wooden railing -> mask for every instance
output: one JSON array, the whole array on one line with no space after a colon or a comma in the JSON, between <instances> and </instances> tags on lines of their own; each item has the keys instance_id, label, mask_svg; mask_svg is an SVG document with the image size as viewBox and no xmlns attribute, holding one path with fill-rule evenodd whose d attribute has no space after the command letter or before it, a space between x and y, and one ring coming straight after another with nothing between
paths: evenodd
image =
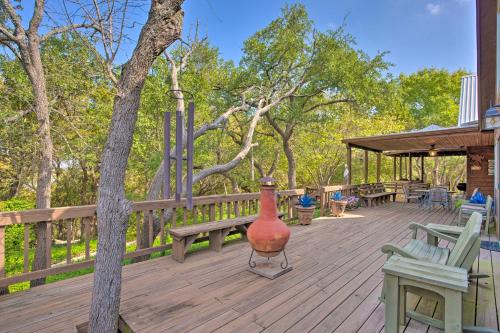
<instances>
[{"instance_id":1,"label":"wooden railing","mask_svg":"<svg viewBox=\"0 0 500 333\"><path fill-rule=\"evenodd\" d=\"M91 251L91 242L95 237L96 205L64 207L13 212L0 212L0 288L17 283L87 268L95 265ZM168 238L168 229L190 224L208 222L249 215L258 213L260 193L244 193L242 194L202 196L193 198L193 210L187 210L185 198L176 203L175 199L133 202L133 212L129 219L129 229L135 230L136 236L136 249L124 254L125 259L133 258L167 250L171 248ZM20 224L24 225L23 245L23 272L19 274L6 276L5 267L6 254L5 249L5 232L7 227ZM30 271L30 227L46 221L47 231L47 268L35 271ZM288 220L295 218L295 206L298 196L304 194L304 189L278 191L278 208ZM53 240L53 231L55 227L65 230L66 242L66 262L53 263L51 248ZM84 255L79 258L72 258L72 242L75 236L80 236L85 245ZM147 231L150 247L138 249L142 233ZM155 236L153 225L155 218L160 224L160 232ZM95 233L91 230L93 224ZM170 217L166 221L165 216Z\"/></svg>"},{"instance_id":2,"label":"wooden railing","mask_svg":"<svg viewBox=\"0 0 500 333\"><path fill-rule=\"evenodd\" d=\"M320 215L325 216L328 209L328 205L331 197L333 193L340 191L342 194L342 196L359 196L359 189L360 185L333 185L329 186L324 186L320 188L320 194L319 192L320 200Z\"/></svg>"},{"instance_id":3,"label":"wooden railing","mask_svg":"<svg viewBox=\"0 0 500 333\"><path fill-rule=\"evenodd\" d=\"M321 187L319 191L320 203L320 212L321 216L325 216L327 214L329 202L331 197L335 192L340 191L343 196L359 196L362 189L367 186L371 187L375 187L377 183L369 183L365 184L341 185L335 185L325 186ZM391 182L379 183L381 186L382 184L386 191L391 192L395 192L399 195L403 195L403 187L408 185L410 189L410 193L417 189L425 189L429 187L429 184L413 181L397 181L395 182Z\"/></svg>"}]
</instances>

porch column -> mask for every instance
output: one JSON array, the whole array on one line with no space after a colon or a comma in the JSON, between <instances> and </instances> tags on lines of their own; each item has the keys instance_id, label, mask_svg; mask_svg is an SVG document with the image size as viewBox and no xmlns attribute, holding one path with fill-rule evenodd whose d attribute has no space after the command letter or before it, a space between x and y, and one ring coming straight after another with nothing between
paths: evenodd
<instances>
[{"instance_id":1,"label":"porch column","mask_svg":"<svg viewBox=\"0 0 500 333\"><path fill-rule=\"evenodd\" d=\"M402 168L403 162L401 154L399 157L399 179L400 179L404 178L402 176Z\"/></svg>"},{"instance_id":2,"label":"porch column","mask_svg":"<svg viewBox=\"0 0 500 333\"><path fill-rule=\"evenodd\" d=\"M347 185L351 185L352 179L352 149L350 145L348 143L346 146L347 151L346 155L348 174L347 181Z\"/></svg>"},{"instance_id":3,"label":"porch column","mask_svg":"<svg viewBox=\"0 0 500 333\"><path fill-rule=\"evenodd\" d=\"M366 150L364 150L364 182L367 183L368 183L368 151Z\"/></svg>"},{"instance_id":4,"label":"porch column","mask_svg":"<svg viewBox=\"0 0 500 333\"><path fill-rule=\"evenodd\" d=\"M412 158L411 153L408 154L409 164L409 181L413 180L412 179Z\"/></svg>"},{"instance_id":5,"label":"porch column","mask_svg":"<svg viewBox=\"0 0 500 333\"><path fill-rule=\"evenodd\" d=\"M424 177L425 177L424 162L424 157L422 154L421 159L421 180L423 184L425 182Z\"/></svg>"},{"instance_id":6,"label":"porch column","mask_svg":"<svg viewBox=\"0 0 500 333\"><path fill-rule=\"evenodd\" d=\"M396 181L397 179L397 170L396 163L397 165L396 157L397 156L393 156L393 181Z\"/></svg>"},{"instance_id":7,"label":"porch column","mask_svg":"<svg viewBox=\"0 0 500 333\"><path fill-rule=\"evenodd\" d=\"M379 152L377 152L377 158L376 175L377 183L380 183L381 169L381 153Z\"/></svg>"}]
</instances>

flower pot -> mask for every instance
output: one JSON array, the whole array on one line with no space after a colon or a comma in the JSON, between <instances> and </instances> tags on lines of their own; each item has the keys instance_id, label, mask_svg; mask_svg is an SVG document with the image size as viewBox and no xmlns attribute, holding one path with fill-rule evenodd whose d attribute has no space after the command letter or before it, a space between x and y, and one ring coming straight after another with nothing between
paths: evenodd
<instances>
[{"instance_id":1,"label":"flower pot","mask_svg":"<svg viewBox=\"0 0 500 333\"><path fill-rule=\"evenodd\" d=\"M342 217L344 214L344 212L348 202L346 201L338 201L332 200L330 201L330 205L331 211L333 216L338 217Z\"/></svg>"},{"instance_id":2,"label":"flower pot","mask_svg":"<svg viewBox=\"0 0 500 333\"><path fill-rule=\"evenodd\" d=\"M311 224L315 208L314 206L309 207L305 207L298 205L296 207L297 210L299 223L302 225L307 225Z\"/></svg>"}]
</instances>

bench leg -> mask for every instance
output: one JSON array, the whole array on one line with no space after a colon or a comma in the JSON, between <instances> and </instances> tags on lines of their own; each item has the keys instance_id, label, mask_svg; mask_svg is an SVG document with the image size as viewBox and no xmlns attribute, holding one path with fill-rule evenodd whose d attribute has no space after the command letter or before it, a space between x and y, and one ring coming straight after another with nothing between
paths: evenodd
<instances>
[{"instance_id":1,"label":"bench leg","mask_svg":"<svg viewBox=\"0 0 500 333\"><path fill-rule=\"evenodd\" d=\"M462 306L462 293L458 291L455 291L447 289L445 292L445 311L444 315L445 329L445 333L462 332L463 319Z\"/></svg>"},{"instance_id":2,"label":"bench leg","mask_svg":"<svg viewBox=\"0 0 500 333\"><path fill-rule=\"evenodd\" d=\"M221 251L223 242L222 234L222 230L215 230L209 232L209 249L217 252Z\"/></svg>"},{"instance_id":3,"label":"bench leg","mask_svg":"<svg viewBox=\"0 0 500 333\"><path fill-rule=\"evenodd\" d=\"M185 256L187 252L196 239L198 235L196 233L195 235L191 235L186 237L173 237L172 250L172 255L173 259L179 262L184 262L185 258Z\"/></svg>"},{"instance_id":4,"label":"bench leg","mask_svg":"<svg viewBox=\"0 0 500 333\"><path fill-rule=\"evenodd\" d=\"M172 255L173 259L179 262L184 262L185 256L185 238L180 238L174 237L172 243Z\"/></svg>"},{"instance_id":5,"label":"bench leg","mask_svg":"<svg viewBox=\"0 0 500 333\"><path fill-rule=\"evenodd\" d=\"M234 227L240 232L241 236L241 239L245 241L247 241L247 231L250 224L246 224L248 225L241 225Z\"/></svg>"}]
</instances>

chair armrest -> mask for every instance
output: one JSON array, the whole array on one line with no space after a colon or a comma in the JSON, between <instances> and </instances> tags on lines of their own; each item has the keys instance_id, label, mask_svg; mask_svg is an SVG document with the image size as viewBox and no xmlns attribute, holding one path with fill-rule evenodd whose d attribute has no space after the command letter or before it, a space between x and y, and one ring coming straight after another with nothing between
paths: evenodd
<instances>
[{"instance_id":1,"label":"chair armrest","mask_svg":"<svg viewBox=\"0 0 500 333\"><path fill-rule=\"evenodd\" d=\"M429 228L423 225L416 223L411 223L409 227L413 232L413 238L416 239L416 234L418 230L419 229L425 231L426 233L436 237L439 239L443 239L455 243L457 242L457 238L444 234Z\"/></svg>"},{"instance_id":2,"label":"chair armrest","mask_svg":"<svg viewBox=\"0 0 500 333\"><path fill-rule=\"evenodd\" d=\"M381 249L382 252L386 254L389 259L393 254L397 254L407 258L415 259L419 259L416 257L408 251L394 244L388 243L384 245L383 245Z\"/></svg>"}]
</instances>

